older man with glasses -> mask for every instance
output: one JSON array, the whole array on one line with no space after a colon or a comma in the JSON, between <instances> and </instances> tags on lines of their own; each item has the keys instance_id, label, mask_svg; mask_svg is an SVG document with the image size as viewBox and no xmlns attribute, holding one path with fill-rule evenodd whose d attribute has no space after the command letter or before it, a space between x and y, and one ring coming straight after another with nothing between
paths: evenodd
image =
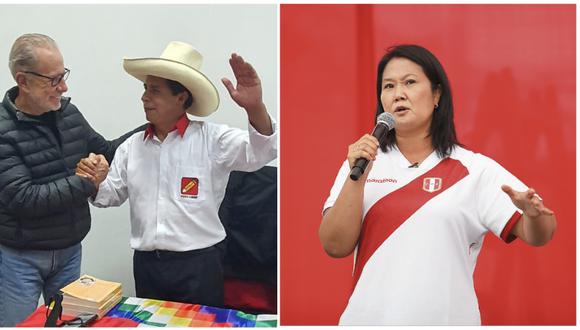
<instances>
[{"instance_id":1,"label":"older man with glasses","mask_svg":"<svg viewBox=\"0 0 580 330\"><path fill-rule=\"evenodd\" d=\"M9 54L9 67L17 86L8 90L0 106L0 327L14 326L34 311L41 292L46 302L64 286L80 277L81 251L81 241L89 231L91 218L87 198L96 193L96 185L87 178L75 175L76 162L92 153L101 154L110 162L118 145L135 132L144 129L144 126L126 134L113 141L108 141L94 131L76 107L63 95L68 89L66 81L70 71L64 67L63 58L54 40L47 36L39 34L25 34L16 39Z\"/></svg>"}]
</instances>

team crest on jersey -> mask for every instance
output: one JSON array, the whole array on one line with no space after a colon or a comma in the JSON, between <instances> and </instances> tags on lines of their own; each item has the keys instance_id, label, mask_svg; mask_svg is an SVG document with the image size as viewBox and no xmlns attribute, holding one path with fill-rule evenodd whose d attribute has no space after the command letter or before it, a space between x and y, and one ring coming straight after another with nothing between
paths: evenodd
<instances>
[{"instance_id":1,"label":"team crest on jersey","mask_svg":"<svg viewBox=\"0 0 580 330\"><path fill-rule=\"evenodd\" d=\"M180 189L181 197L192 198L196 198L198 197L199 187L199 180L198 178L186 177L182 177L181 180L181 185Z\"/></svg>"},{"instance_id":2,"label":"team crest on jersey","mask_svg":"<svg viewBox=\"0 0 580 330\"><path fill-rule=\"evenodd\" d=\"M440 190L442 187L442 179L440 178L425 178L423 181L423 190L430 193Z\"/></svg>"}]
</instances>

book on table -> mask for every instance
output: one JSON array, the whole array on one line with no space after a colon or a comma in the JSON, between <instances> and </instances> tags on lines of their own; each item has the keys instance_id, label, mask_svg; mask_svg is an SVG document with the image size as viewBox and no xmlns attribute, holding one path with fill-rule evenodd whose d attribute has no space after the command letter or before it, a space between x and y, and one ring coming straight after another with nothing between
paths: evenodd
<instances>
[{"instance_id":1,"label":"book on table","mask_svg":"<svg viewBox=\"0 0 580 330\"><path fill-rule=\"evenodd\" d=\"M81 313L91 313L98 314L100 318L118 303L122 297L122 287L121 283L106 281L88 275L84 275L77 280L73 282L61 289L63 296L62 306L63 308L63 314L75 316Z\"/></svg>"},{"instance_id":2,"label":"book on table","mask_svg":"<svg viewBox=\"0 0 580 330\"><path fill-rule=\"evenodd\" d=\"M122 298L121 294L114 296L105 304L100 308L83 306L83 305L66 304L64 303L62 304L63 310L63 314L71 316L76 316L84 313L97 314L99 319L101 318L110 310L120 302Z\"/></svg>"}]
</instances>

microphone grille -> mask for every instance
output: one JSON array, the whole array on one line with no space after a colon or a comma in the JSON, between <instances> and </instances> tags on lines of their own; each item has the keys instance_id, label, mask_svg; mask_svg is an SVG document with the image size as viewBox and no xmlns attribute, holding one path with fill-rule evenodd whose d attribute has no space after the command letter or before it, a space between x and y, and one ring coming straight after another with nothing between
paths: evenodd
<instances>
[{"instance_id":1,"label":"microphone grille","mask_svg":"<svg viewBox=\"0 0 580 330\"><path fill-rule=\"evenodd\" d=\"M395 120L394 116L390 113L386 112L382 112L377 118L377 123L381 122L387 125L389 130L393 129L395 126Z\"/></svg>"}]
</instances>

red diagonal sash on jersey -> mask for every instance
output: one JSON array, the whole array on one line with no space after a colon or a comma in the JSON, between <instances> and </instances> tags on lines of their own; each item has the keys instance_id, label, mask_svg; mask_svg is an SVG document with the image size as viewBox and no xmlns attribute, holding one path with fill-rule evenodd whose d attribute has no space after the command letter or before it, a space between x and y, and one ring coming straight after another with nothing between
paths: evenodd
<instances>
[{"instance_id":1,"label":"red diagonal sash on jersey","mask_svg":"<svg viewBox=\"0 0 580 330\"><path fill-rule=\"evenodd\" d=\"M357 283L363 268L370 257L383 242L405 221L428 201L456 183L468 174L467 168L458 160L446 158L430 170L397 190L387 195L375 203L366 214L360 236L354 274L354 285Z\"/></svg>"}]
</instances>

